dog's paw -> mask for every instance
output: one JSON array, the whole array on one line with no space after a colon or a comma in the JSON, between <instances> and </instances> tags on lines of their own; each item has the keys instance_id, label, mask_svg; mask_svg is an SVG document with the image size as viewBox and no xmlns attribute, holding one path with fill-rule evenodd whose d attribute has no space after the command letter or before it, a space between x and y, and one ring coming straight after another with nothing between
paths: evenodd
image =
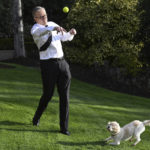
<instances>
[{"instance_id":1,"label":"dog's paw","mask_svg":"<svg viewBox=\"0 0 150 150\"><path fill-rule=\"evenodd\" d=\"M120 143L109 143L109 145L115 146L120 145Z\"/></svg>"}]
</instances>

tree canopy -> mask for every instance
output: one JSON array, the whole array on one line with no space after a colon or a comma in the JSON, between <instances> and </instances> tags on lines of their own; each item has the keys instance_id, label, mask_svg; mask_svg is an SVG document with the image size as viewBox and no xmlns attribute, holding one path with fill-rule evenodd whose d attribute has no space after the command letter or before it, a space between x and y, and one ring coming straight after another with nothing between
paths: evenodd
<instances>
[{"instance_id":1,"label":"tree canopy","mask_svg":"<svg viewBox=\"0 0 150 150\"><path fill-rule=\"evenodd\" d=\"M93 65L95 64L102 65L106 63L120 67L125 67L127 70L134 71L139 68L143 65L149 65L150 51L149 53L150 43L150 4L150 0L84 0L42 0L25 0L27 1L22 1L23 5L23 18L25 29L26 34L30 35L30 29L34 22L32 16L32 10L35 6L40 5L46 8L48 15L49 20L51 20L61 25L68 30L73 27L77 29L77 34L76 38L73 42L65 44L65 52L67 57L71 62L84 64L85 65ZM13 35L12 16L12 0L6 0L0 2L0 20L1 18L0 27L1 25L0 32L2 34L9 35ZM62 8L67 5L70 9L70 12L67 14L63 13Z\"/></svg>"},{"instance_id":2,"label":"tree canopy","mask_svg":"<svg viewBox=\"0 0 150 150\"><path fill-rule=\"evenodd\" d=\"M67 49L66 53L69 58L72 62L76 62L87 65L99 64L100 66L106 62L110 64L115 66L124 67L129 71L134 71L138 68L142 66L142 64L139 60L139 54L141 50L143 45L142 41L137 41L136 38L140 28L141 22L140 17L142 11L139 10L139 0L88 0L90 1L82 0L77 0L71 11L68 16L68 20L67 24L69 28L74 26L77 30L78 34L74 43L74 49L70 48Z\"/></svg>"},{"instance_id":3,"label":"tree canopy","mask_svg":"<svg viewBox=\"0 0 150 150\"><path fill-rule=\"evenodd\" d=\"M12 10L11 5L12 7L12 1L10 0L4 0L6 1L2 0L4 1L1 0L0 5L0 15L1 13L0 18L1 22L0 23L0 33L2 33L6 35L9 35L13 33L12 22L12 17L11 13L12 15Z\"/></svg>"}]
</instances>

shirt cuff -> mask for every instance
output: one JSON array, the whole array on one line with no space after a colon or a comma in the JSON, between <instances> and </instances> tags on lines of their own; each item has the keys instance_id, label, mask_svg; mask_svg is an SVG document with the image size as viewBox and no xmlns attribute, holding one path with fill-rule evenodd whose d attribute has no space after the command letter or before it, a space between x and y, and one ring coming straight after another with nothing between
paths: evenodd
<instances>
[{"instance_id":1,"label":"shirt cuff","mask_svg":"<svg viewBox=\"0 0 150 150\"><path fill-rule=\"evenodd\" d=\"M52 26L48 27L46 27L49 31L53 31L54 27Z\"/></svg>"}]
</instances>

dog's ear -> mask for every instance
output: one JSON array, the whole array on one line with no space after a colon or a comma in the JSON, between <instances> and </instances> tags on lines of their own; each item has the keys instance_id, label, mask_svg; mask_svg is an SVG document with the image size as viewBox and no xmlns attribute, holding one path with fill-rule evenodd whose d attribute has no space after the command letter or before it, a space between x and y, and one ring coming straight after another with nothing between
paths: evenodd
<instances>
[{"instance_id":1,"label":"dog's ear","mask_svg":"<svg viewBox=\"0 0 150 150\"><path fill-rule=\"evenodd\" d=\"M119 127L120 125L117 121L114 121Z\"/></svg>"}]
</instances>

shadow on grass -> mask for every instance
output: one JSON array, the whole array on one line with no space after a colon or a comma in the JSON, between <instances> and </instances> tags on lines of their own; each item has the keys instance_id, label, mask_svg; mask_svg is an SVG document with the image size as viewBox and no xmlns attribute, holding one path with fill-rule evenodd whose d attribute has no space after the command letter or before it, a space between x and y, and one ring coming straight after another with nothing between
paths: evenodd
<instances>
[{"instance_id":1,"label":"shadow on grass","mask_svg":"<svg viewBox=\"0 0 150 150\"><path fill-rule=\"evenodd\" d=\"M27 124L19 122L7 121L0 121L0 125L6 125L10 126L21 125L27 125Z\"/></svg>"},{"instance_id":2,"label":"shadow on grass","mask_svg":"<svg viewBox=\"0 0 150 150\"><path fill-rule=\"evenodd\" d=\"M4 128L0 128L0 130L5 130L15 132L34 132L45 133L49 132L50 133L59 133L59 131L57 130L49 130L35 129L36 130L28 129L18 129Z\"/></svg>"},{"instance_id":3,"label":"shadow on grass","mask_svg":"<svg viewBox=\"0 0 150 150\"><path fill-rule=\"evenodd\" d=\"M43 130L35 126L35 129L27 129L29 126L30 128L33 127L31 124L27 124L18 122L8 121L0 121L0 126L4 126L3 125L7 126L6 128L2 127L0 127L0 130L14 131L21 132L19 131L24 132L41 132L39 133L46 132L55 133L59 133L59 131L57 130ZM8 126L15 126L14 127L15 128L11 127L13 128L8 128ZM23 128L19 127L21 128L18 128L18 124L19 126L23 126ZM17 126L17 130L15 127L16 126Z\"/></svg>"},{"instance_id":4,"label":"shadow on grass","mask_svg":"<svg viewBox=\"0 0 150 150\"><path fill-rule=\"evenodd\" d=\"M104 146L108 144L104 141L99 141L85 142L81 142L83 143L79 142L78 143L76 142L67 142L59 141L58 144L60 144L70 146L75 146L75 145L79 146L90 145L95 145L93 146L98 145Z\"/></svg>"}]
</instances>

